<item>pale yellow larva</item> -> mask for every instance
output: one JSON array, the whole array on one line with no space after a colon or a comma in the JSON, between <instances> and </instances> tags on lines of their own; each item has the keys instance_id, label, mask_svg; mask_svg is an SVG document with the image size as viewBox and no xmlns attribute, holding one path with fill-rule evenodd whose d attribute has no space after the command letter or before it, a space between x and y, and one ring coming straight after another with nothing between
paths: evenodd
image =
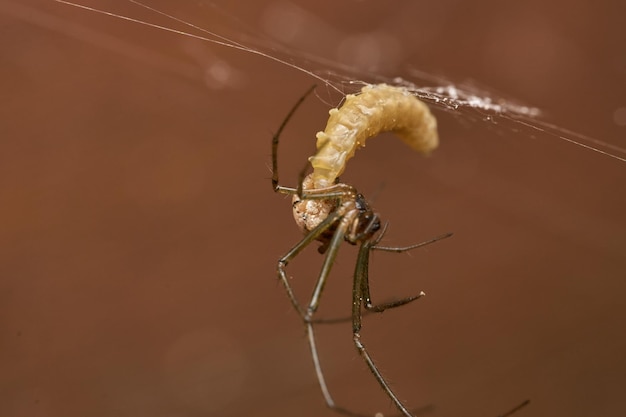
<instances>
[{"instance_id":1,"label":"pale yellow larva","mask_svg":"<svg viewBox=\"0 0 626 417\"><path fill-rule=\"evenodd\" d=\"M346 163L354 154L357 149L364 146L367 139L382 132L393 132L416 151L426 154L435 149L438 144L437 123L426 104L421 101L404 88L383 84L363 86L360 94L347 96L342 106L329 111L330 116L324 131L317 133L317 154L309 158L313 169L313 188L322 188L332 185L345 168Z\"/></svg>"}]
</instances>

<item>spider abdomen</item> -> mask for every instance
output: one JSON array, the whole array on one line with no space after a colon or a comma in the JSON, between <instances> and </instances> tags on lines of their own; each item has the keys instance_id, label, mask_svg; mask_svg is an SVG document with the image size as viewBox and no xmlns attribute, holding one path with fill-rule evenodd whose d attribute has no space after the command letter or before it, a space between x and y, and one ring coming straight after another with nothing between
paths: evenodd
<instances>
[{"instance_id":1,"label":"spider abdomen","mask_svg":"<svg viewBox=\"0 0 626 417\"><path fill-rule=\"evenodd\" d=\"M303 233L307 233L312 230L328 217L329 214L336 209L336 199L304 199L294 193L292 200L293 214L295 222ZM303 191L305 191L313 188L312 174L308 174L303 181Z\"/></svg>"},{"instance_id":2,"label":"spider abdomen","mask_svg":"<svg viewBox=\"0 0 626 417\"><path fill-rule=\"evenodd\" d=\"M378 84L363 87L360 94L347 96L342 106L329 111L330 116L324 131L317 133L317 153L309 159L313 167L313 188L320 188L332 185L345 168L346 163L354 154L357 149L364 146L367 139L380 133L389 131L394 133L415 150L427 154L438 146L437 124L435 118L425 104L404 88Z\"/></svg>"}]
</instances>

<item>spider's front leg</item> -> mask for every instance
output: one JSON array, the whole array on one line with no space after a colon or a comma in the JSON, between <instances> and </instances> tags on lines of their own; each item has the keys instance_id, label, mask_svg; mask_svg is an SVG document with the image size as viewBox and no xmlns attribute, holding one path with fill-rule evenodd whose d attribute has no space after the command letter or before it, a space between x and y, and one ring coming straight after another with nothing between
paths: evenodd
<instances>
[{"instance_id":1,"label":"spider's front leg","mask_svg":"<svg viewBox=\"0 0 626 417\"><path fill-rule=\"evenodd\" d=\"M362 318L361 313L363 307L369 311L380 312L407 304L420 298L425 294L421 291L419 295L407 297L393 302L374 305L371 300L369 285L369 257L372 250L382 250L402 253L423 246L451 236L451 233L445 234L425 242L405 247L385 247L377 246L386 231L386 225L376 238L363 241L360 246L354 275L353 290L352 322L353 326L353 341L357 350L380 385L399 411L406 417L413 416L397 397L376 366L361 339Z\"/></svg>"},{"instance_id":2,"label":"spider's front leg","mask_svg":"<svg viewBox=\"0 0 626 417\"><path fill-rule=\"evenodd\" d=\"M372 303L370 294L369 283L369 258L371 251L376 250L390 251L400 253L405 252L433 243L437 241L451 236L451 233L439 236L431 240L404 247L386 247L378 246L378 244L383 237L387 229L387 223L375 239L363 241L359 250L355 272L353 292L358 290L359 300L358 307L353 301L353 310L352 315L355 326L355 331L359 332L361 325L361 305L367 310L374 312L382 312L388 309L399 307L407 304L420 298L426 294L422 291L416 295L376 305Z\"/></svg>"},{"instance_id":3,"label":"spider's front leg","mask_svg":"<svg viewBox=\"0 0 626 417\"><path fill-rule=\"evenodd\" d=\"M376 305L372 303L370 295L368 274L369 262L369 255L371 251L376 250L399 253L407 252L418 248L423 247L441 240L451 237L454 233L446 233L426 241L403 247L395 247L377 246L386 231L387 225L383 229L376 239L364 242L360 250L357 262L357 269L360 269L359 273L364 275L361 281L361 293L364 300L364 308L369 311L376 312L382 312L386 310L404 305L416 300L426 294L422 291L417 295L407 297L389 302Z\"/></svg>"},{"instance_id":4,"label":"spider's front leg","mask_svg":"<svg viewBox=\"0 0 626 417\"><path fill-rule=\"evenodd\" d=\"M336 222L340 215L340 212L333 212L322 222L317 227L311 231L299 242L282 257L278 260L277 269L278 276L286 290L288 296L293 306L300 315L303 320L306 321L307 313L302 307L298 301L288 280L286 272L286 268L289 262L293 259L312 242L316 240Z\"/></svg>"},{"instance_id":5,"label":"spider's front leg","mask_svg":"<svg viewBox=\"0 0 626 417\"><path fill-rule=\"evenodd\" d=\"M378 369L362 341L360 333L361 329L361 310L363 306L374 311L380 312L386 309L401 306L417 299L424 295L423 291L417 296L410 297L391 303L376 306L372 305L370 297L368 277L369 255L373 247L382 237L383 231L379 237L373 240L364 241L360 247L354 275L353 290L352 320L353 330L353 341L357 350L376 379L382 388L398 410L406 417L413 417L409 411L402 403L393 391Z\"/></svg>"}]
</instances>

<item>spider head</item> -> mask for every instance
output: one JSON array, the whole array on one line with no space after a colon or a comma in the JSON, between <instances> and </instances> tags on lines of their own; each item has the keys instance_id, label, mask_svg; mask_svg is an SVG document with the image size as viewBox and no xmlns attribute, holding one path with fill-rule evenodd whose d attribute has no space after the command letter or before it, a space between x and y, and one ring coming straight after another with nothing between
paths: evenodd
<instances>
[{"instance_id":1,"label":"spider head","mask_svg":"<svg viewBox=\"0 0 626 417\"><path fill-rule=\"evenodd\" d=\"M371 238L381 227L380 217L374 212L362 194L358 193L355 199L355 206L359 213L354 224L352 229L347 237L347 239L350 243L355 244Z\"/></svg>"}]
</instances>

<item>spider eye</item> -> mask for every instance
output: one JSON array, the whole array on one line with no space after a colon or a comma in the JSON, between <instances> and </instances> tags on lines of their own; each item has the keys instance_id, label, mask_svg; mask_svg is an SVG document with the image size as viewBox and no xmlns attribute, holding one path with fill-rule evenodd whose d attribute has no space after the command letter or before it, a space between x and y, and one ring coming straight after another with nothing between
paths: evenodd
<instances>
[{"instance_id":1,"label":"spider eye","mask_svg":"<svg viewBox=\"0 0 626 417\"><path fill-rule=\"evenodd\" d=\"M381 223L379 219L377 218L375 222L372 227L372 230L375 232L381 229Z\"/></svg>"},{"instance_id":2,"label":"spider eye","mask_svg":"<svg viewBox=\"0 0 626 417\"><path fill-rule=\"evenodd\" d=\"M371 210L365 198L362 194L358 194L356 195L355 204L357 209L362 212Z\"/></svg>"}]
</instances>

